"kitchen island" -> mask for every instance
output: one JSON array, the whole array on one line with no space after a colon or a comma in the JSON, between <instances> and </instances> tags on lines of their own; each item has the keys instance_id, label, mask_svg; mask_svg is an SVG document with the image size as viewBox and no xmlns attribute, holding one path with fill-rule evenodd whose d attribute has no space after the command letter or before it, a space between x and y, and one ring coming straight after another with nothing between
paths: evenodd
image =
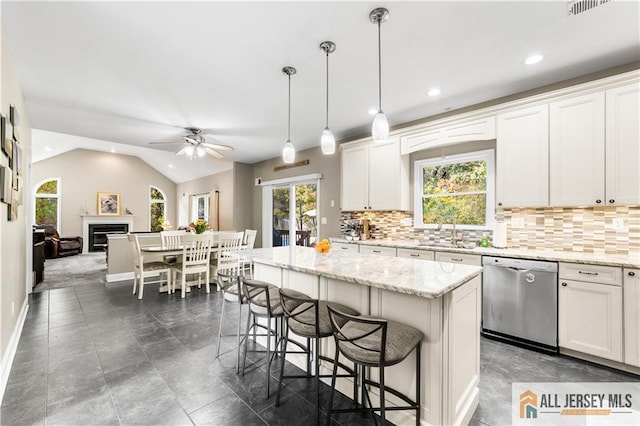
<instances>
[{"instance_id":1,"label":"kitchen island","mask_svg":"<svg viewBox=\"0 0 640 426\"><path fill-rule=\"evenodd\" d=\"M421 384L422 424L446 425L468 423L478 405L480 368L481 268L475 266L397 258L390 259L378 256L334 251L328 255L320 255L310 248L292 246L250 250L242 253L242 257L253 261L256 278L282 287L298 290L312 297L341 303L358 310L361 314L381 317L411 325L424 333L421 352ZM388 385L414 398L416 374L414 353L404 362L389 368L386 374ZM414 413L407 411L388 412L388 419L396 424L415 424ZM325 355L333 358L335 345L332 339L324 339L320 351ZM346 395L351 395L352 386L347 379L341 379L336 387ZM288 354L287 359L304 369L304 360ZM392 396L387 396L387 405L398 405ZM374 369L370 377L376 381L378 375ZM330 365L325 365L323 373L330 373Z\"/></svg>"}]
</instances>

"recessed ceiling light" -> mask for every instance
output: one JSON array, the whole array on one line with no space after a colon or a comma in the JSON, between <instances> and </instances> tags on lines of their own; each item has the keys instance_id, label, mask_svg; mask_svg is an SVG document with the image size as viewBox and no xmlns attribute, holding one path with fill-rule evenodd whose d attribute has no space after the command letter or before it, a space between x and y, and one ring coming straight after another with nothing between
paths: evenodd
<instances>
[{"instance_id":1,"label":"recessed ceiling light","mask_svg":"<svg viewBox=\"0 0 640 426\"><path fill-rule=\"evenodd\" d=\"M441 92L439 88L433 88L429 90L427 94L430 96L436 96L440 94Z\"/></svg>"},{"instance_id":2,"label":"recessed ceiling light","mask_svg":"<svg viewBox=\"0 0 640 426\"><path fill-rule=\"evenodd\" d=\"M115 148L112 147L110 151L112 153L116 153L116 152Z\"/></svg>"},{"instance_id":3,"label":"recessed ceiling light","mask_svg":"<svg viewBox=\"0 0 640 426\"><path fill-rule=\"evenodd\" d=\"M49 146L46 146L45 149L46 152L51 152L52 150L53 149Z\"/></svg>"},{"instance_id":4,"label":"recessed ceiling light","mask_svg":"<svg viewBox=\"0 0 640 426\"><path fill-rule=\"evenodd\" d=\"M539 54L535 54L526 58L525 63L525 64L530 65L531 65L535 64L539 62L543 59L543 55Z\"/></svg>"},{"instance_id":5,"label":"recessed ceiling light","mask_svg":"<svg viewBox=\"0 0 640 426\"><path fill-rule=\"evenodd\" d=\"M371 115L376 115L378 111L376 108L371 108L368 110L368 114Z\"/></svg>"},{"instance_id":6,"label":"recessed ceiling light","mask_svg":"<svg viewBox=\"0 0 640 426\"><path fill-rule=\"evenodd\" d=\"M174 168L173 164L168 164L169 169L170 168Z\"/></svg>"}]
</instances>

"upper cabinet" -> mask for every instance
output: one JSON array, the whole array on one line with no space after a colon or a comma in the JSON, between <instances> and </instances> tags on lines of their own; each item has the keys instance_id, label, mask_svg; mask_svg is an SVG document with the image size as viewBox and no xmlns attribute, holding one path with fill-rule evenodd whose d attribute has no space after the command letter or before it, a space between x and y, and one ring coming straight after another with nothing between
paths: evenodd
<instances>
[{"instance_id":1,"label":"upper cabinet","mask_svg":"<svg viewBox=\"0 0 640 426\"><path fill-rule=\"evenodd\" d=\"M550 205L555 206L570 206L601 205L605 204L604 186L605 166L605 146L604 142L605 132L604 114L605 108L605 97L603 92L599 92L550 103Z\"/></svg>"},{"instance_id":2,"label":"upper cabinet","mask_svg":"<svg viewBox=\"0 0 640 426\"><path fill-rule=\"evenodd\" d=\"M401 143L401 152L403 155L422 150L462 142L496 139L496 120L495 116L485 118L472 120L464 120L454 124L427 126L418 130L404 134L400 137Z\"/></svg>"},{"instance_id":3,"label":"upper cabinet","mask_svg":"<svg viewBox=\"0 0 640 426\"><path fill-rule=\"evenodd\" d=\"M640 84L636 83L606 91L606 193L606 203L613 205L640 205Z\"/></svg>"},{"instance_id":4,"label":"upper cabinet","mask_svg":"<svg viewBox=\"0 0 640 426\"><path fill-rule=\"evenodd\" d=\"M549 180L548 176L549 140L549 121L548 104L502 113L497 116L496 177L496 203L498 207L532 207L549 206Z\"/></svg>"},{"instance_id":5,"label":"upper cabinet","mask_svg":"<svg viewBox=\"0 0 640 426\"><path fill-rule=\"evenodd\" d=\"M640 134L638 120L640 113L640 87L638 83L632 84L556 102L550 103L550 205L557 206L640 205Z\"/></svg>"},{"instance_id":6,"label":"upper cabinet","mask_svg":"<svg viewBox=\"0 0 640 426\"><path fill-rule=\"evenodd\" d=\"M400 139L391 137L387 142L382 143L364 142L341 144L341 209L347 211L372 210L408 210L410 206L409 181L409 158L400 154Z\"/></svg>"}]
</instances>

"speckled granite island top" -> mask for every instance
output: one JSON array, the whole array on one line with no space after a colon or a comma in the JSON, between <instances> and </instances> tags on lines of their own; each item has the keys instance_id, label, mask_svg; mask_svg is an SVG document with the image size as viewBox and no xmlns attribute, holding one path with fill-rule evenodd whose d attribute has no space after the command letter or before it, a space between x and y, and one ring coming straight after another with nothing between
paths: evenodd
<instances>
[{"instance_id":1,"label":"speckled granite island top","mask_svg":"<svg viewBox=\"0 0 640 426\"><path fill-rule=\"evenodd\" d=\"M312 274L401 293L430 298L437 298L463 284L481 273L481 267L458 264L399 258L353 253L345 253L334 250L328 255L317 254L313 248L291 246L287 247L264 248L241 252L241 257L254 262Z\"/></svg>"}]
</instances>

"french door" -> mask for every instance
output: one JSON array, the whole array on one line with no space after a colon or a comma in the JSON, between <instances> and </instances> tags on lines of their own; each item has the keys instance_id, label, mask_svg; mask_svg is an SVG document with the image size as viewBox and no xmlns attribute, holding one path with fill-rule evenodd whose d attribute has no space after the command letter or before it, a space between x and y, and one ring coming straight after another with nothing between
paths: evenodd
<instances>
[{"instance_id":1,"label":"french door","mask_svg":"<svg viewBox=\"0 0 640 426\"><path fill-rule=\"evenodd\" d=\"M319 190L319 179L284 182L263 183L263 247L273 247L294 245L303 246L314 246L318 235L317 207Z\"/></svg>"}]
</instances>

